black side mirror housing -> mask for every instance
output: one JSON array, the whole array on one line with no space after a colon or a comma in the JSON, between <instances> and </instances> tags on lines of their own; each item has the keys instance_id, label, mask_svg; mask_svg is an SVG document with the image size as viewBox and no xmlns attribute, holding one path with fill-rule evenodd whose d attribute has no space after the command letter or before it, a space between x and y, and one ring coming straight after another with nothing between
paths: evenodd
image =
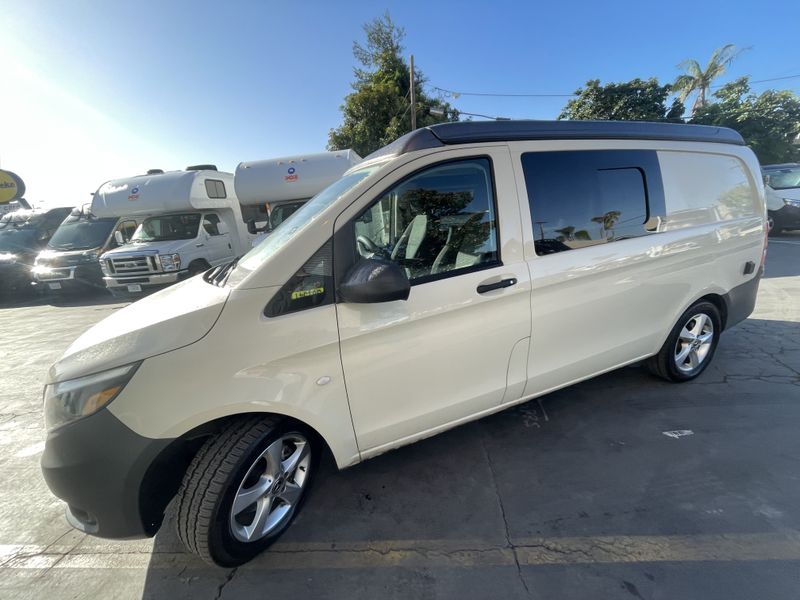
<instances>
[{"instance_id":1,"label":"black side mirror housing","mask_svg":"<svg viewBox=\"0 0 800 600\"><path fill-rule=\"evenodd\" d=\"M360 260L348 271L339 287L339 294L342 300L348 303L377 303L408 299L410 292L410 284L403 269L393 262L374 258L365 258Z\"/></svg>"}]
</instances>

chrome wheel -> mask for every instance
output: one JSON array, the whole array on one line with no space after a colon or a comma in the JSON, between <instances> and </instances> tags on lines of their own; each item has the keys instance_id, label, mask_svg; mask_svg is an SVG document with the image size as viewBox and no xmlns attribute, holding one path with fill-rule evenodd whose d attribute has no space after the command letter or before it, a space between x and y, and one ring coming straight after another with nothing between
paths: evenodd
<instances>
[{"instance_id":1,"label":"chrome wheel","mask_svg":"<svg viewBox=\"0 0 800 600\"><path fill-rule=\"evenodd\" d=\"M690 318L681 329L674 350L674 359L676 368L683 373L691 373L700 367L709 355L714 339L714 326L711 318L703 313L698 313Z\"/></svg>"},{"instance_id":2,"label":"chrome wheel","mask_svg":"<svg viewBox=\"0 0 800 600\"><path fill-rule=\"evenodd\" d=\"M311 454L308 440L298 433L290 433L274 441L253 462L239 486L233 501L230 516L230 529L234 538L242 542L254 542L280 531L283 525L288 522L304 492L305 485L308 480Z\"/></svg>"}]
</instances>

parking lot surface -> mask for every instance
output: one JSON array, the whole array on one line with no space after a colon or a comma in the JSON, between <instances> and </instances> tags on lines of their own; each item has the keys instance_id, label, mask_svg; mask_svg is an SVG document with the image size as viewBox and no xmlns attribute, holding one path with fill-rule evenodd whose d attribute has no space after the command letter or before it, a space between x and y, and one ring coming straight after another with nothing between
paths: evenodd
<instances>
[{"instance_id":1,"label":"parking lot surface","mask_svg":"<svg viewBox=\"0 0 800 600\"><path fill-rule=\"evenodd\" d=\"M800 236L798 232L773 239L755 313L745 322L723 334L714 362L697 381L680 385L659 381L638 367L624 368L337 473L329 461L322 468L305 508L281 540L253 562L235 570L214 569L183 551L168 521L154 540L114 541L96 539L71 530L64 520L62 504L50 494L39 473L39 459L43 445L42 382L46 369L83 330L124 305L98 297L54 302L32 300L0 308L0 490L0 598L233 598L281 596L320 598L665 598L740 599L797 598L800 587Z\"/></svg>"}]
</instances>

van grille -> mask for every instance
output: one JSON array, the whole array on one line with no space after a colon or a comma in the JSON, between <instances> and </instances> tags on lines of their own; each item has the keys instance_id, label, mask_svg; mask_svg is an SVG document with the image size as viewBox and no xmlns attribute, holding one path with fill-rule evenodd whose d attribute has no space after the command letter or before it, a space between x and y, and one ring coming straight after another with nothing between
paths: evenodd
<instances>
[{"instance_id":1,"label":"van grille","mask_svg":"<svg viewBox=\"0 0 800 600\"><path fill-rule=\"evenodd\" d=\"M119 275L140 275L158 272L156 261L154 256L134 256L132 257L119 257L113 258L108 261L108 266L111 273Z\"/></svg>"}]
</instances>

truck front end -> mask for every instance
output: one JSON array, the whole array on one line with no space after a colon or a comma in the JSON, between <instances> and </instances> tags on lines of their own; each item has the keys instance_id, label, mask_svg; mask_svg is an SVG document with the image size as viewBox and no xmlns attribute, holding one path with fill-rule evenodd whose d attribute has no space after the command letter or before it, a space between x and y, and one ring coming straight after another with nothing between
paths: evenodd
<instances>
[{"instance_id":1,"label":"truck front end","mask_svg":"<svg viewBox=\"0 0 800 600\"><path fill-rule=\"evenodd\" d=\"M189 277L189 270L182 264L180 254L176 252L169 252L169 248L159 248L155 247L137 248L131 244L103 254L100 260L104 284L114 296L123 296L151 291L162 288Z\"/></svg>"}]
</instances>

